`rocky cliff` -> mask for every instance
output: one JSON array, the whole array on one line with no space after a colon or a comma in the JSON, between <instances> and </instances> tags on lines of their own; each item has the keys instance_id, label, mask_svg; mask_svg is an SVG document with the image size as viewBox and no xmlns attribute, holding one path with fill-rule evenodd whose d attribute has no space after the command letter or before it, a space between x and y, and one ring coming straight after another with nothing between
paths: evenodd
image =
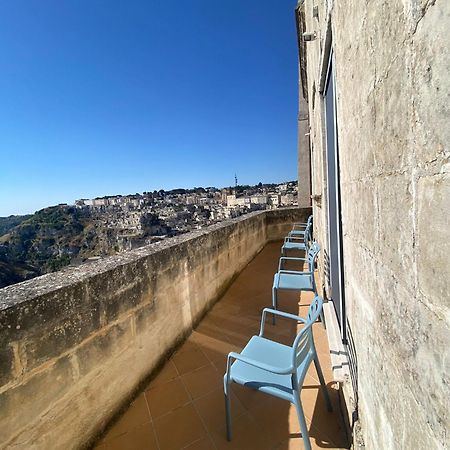
<instances>
[{"instance_id":1,"label":"rocky cliff","mask_svg":"<svg viewBox=\"0 0 450 450\"><path fill-rule=\"evenodd\" d=\"M132 224L127 228L126 211L111 209L100 211L63 205L43 209L30 216L0 218L0 288L50 272L55 271L67 265L83 263L88 257L109 255L144 244L150 236L166 234L170 234L171 230L154 214L143 212L134 213Z\"/></svg>"}]
</instances>

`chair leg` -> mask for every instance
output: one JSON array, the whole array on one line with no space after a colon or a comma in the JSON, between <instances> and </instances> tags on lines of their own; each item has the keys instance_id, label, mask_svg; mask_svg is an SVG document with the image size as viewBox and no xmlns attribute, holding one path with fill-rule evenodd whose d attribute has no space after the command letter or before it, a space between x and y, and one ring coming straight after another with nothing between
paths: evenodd
<instances>
[{"instance_id":1,"label":"chair leg","mask_svg":"<svg viewBox=\"0 0 450 450\"><path fill-rule=\"evenodd\" d=\"M277 289L278 288L274 287L272 289L272 303L273 309L277 310ZM272 315L273 325L275 325L276 318L275 314Z\"/></svg>"},{"instance_id":2,"label":"chair leg","mask_svg":"<svg viewBox=\"0 0 450 450\"><path fill-rule=\"evenodd\" d=\"M316 352L316 354L314 358L314 363L319 379L321 386L322 392L324 396L327 408L327 409L330 413L333 410L328 392L323 375L319 362Z\"/></svg>"},{"instance_id":3,"label":"chair leg","mask_svg":"<svg viewBox=\"0 0 450 450\"><path fill-rule=\"evenodd\" d=\"M303 410L301 403L300 396L299 392L296 392L296 395L294 395L295 404L301 432L305 450L312 450L311 447L307 426Z\"/></svg>"},{"instance_id":4,"label":"chair leg","mask_svg":"<svg viewBox=\"0 0 450 450\"><path fill-rule=\"evenodd\" d=\"M225 385L224 394L225 400L226 422L226 428L227 440L231 442L232 436L231 413L230 397L230 387L229 385Z\"/></svg>"}]
</instances>

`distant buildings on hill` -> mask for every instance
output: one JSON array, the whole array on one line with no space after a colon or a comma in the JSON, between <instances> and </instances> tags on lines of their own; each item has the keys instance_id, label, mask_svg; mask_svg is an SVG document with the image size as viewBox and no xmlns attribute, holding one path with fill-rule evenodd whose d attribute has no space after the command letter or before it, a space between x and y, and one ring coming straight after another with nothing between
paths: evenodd
<instances>
[{"instance_id":1,"label":"distant buildings on hill","mask_svg":"<svg viewBox=\"0 0 450 450\"><path fill-rule=\"evenodd\" d=\"M176 233L186 232L192 229L196 229L256 210L277 208L297 205L297 182L288 182L276 185L237 186L233 188L218 189L214 187L189 189L176 189L169 191L160 190L141 194L108 196L91 199L82 199L76 200L75 205L80 208L88 208L101 214L103 225L116 230L120 229L124 233L140 233L142 226L142 217L152 214L161 220Z\"/></svg>"}]
</instances>

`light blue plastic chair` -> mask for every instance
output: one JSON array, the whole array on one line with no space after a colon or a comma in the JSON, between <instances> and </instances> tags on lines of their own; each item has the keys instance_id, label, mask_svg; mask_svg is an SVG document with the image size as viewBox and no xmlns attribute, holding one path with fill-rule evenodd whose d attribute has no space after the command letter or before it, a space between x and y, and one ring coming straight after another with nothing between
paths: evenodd
<instances>
[{"instance_id":1,"label":"light blue plastic chair","mask_svg":"<svg viewBox=\"0 0 450 450\"><path fill-rule=\"evenodd\" d=\"M282 256L279 261L278 271L274 276L272 291L272 303L273 309L278 310L278 290L283 290L306 291L313 292L317 296L317 292L314 274L316 260L320 250L320 245L314 241L308 249L307 258L295 257L286 257ZM301 270L287 270L283 269L284 263L287 261L301 262ZM308 267L308 271L303 271L304 262L307 262ZM320 315L323 324L325 325L323 314L322 311ZM273 317L273 322L275 325L275 314Z\"/></svg>"},{"instance_id":2,"label":"light blue plastic chair","mask_svg":"<svg viewBox=\"0 0 450 450\"><path fill-rule=\"evenodd\" d=\"M293 226L292 230L288 233L288 236L293 237L304 237L307 226L311 224L312 227L313 216L311 214L308 218L306 223L294 223Z\"/></svg>"},{"instance_id":3,"label":"light blue plastic chair","mask_svg":"<svg viewBox=\"0 0 450 450\"><path fill-rule=\"evenodd\" d=\"M316 296L310 306L306 319L295 315L267 308L263 310L259 335L251 338L241 353L230 352L228 356L226 372L224 376L224 385L227 438L230 442L232 437L230 395L230 386L232 382L266 393L295 404L305 449L311 450L307 426L301 402L300 394L307 371L313 360L315 365L328 411L332 411L331 403L321 369L314 344L312 326L321 312L323 301L321 297ZM291 347L268 339L264 337L265 318L268 313L304 323L304 327L296 336Z\"/></svg>"},{"instance_id":4,"label":"light blue plastic chair","mask_svg":"<svg viewBox=\"0 0 450 450\"><path fill-rule=\"evenodd\" d=\"M309 223L306 228L303 237L296 236L298 237L287 235L289 236L285 237L283 245L281 249L281 253L284 257L288 250L308 251L311 242L311 233L312 223Z\"/></svg>"}]
</instances>

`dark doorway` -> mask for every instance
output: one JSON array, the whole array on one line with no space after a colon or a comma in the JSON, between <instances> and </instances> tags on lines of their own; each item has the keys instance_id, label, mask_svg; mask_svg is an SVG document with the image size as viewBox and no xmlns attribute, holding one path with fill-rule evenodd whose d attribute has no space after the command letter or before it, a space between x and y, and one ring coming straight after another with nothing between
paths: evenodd
<instances>
[{"instance_id":1,"label":"dark doorway","mask_svg":"<svg viewBox=\"0 0 450 450\"><path fill-rule=\"evenodd\" d=\"M344 342L346 341L344 283L343 265L342 242L341 205L340 191L339 168L339 152L336 117L336 102L335 77L333 59L333 52L330 52L330 57L327 76L326 86L324 95L325 103L327 167L327 176L328 196L327 200L328 208L328 237L330 281L331 299L334 305L339 322L342 338Z\"/></svg>"}]
</instances>

